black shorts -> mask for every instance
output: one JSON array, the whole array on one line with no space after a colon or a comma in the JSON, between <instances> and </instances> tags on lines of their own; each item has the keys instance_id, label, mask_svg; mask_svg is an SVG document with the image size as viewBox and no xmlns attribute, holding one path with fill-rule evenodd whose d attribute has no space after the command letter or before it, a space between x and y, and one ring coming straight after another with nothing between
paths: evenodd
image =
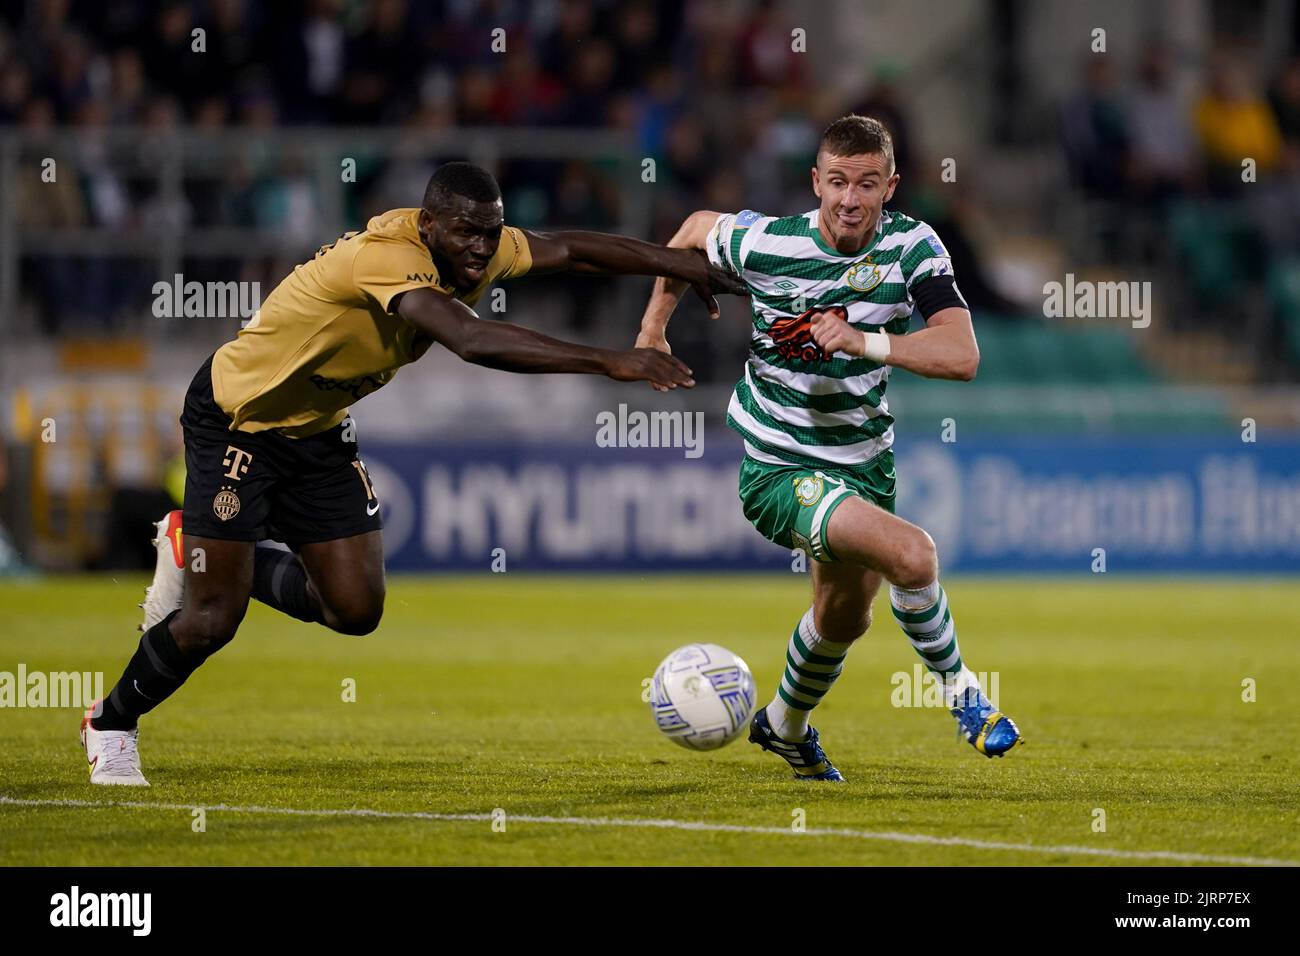
<instances>
[{"instance_id":1,"label":"black shorts","mask_svg":"<svg viewBox=\"0 0 1300 956\"><path fill-rule=\"evenodd\" d=\"M287 438L272 431L250 432L229 430L232 422L213 399L210 356L198 371L186 395L181 422L183 428L186 470L183 526L187 535L242 541L277 540L292 546L349 537L382 529L379 502L355 443L355 426L349 421L307 438Z\"/></svg>"}]
</instances>

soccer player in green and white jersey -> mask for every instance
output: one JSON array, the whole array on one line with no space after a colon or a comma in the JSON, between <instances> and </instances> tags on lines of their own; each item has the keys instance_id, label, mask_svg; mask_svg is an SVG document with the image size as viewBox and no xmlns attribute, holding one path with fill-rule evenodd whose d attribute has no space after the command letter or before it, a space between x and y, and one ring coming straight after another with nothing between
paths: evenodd
<instances>
[{"instance_id":1,"label":"soccer player in green and white jersey","mask_svg":"<svg viewBox=\"0 0 1300 956\"><path fill-rule=\"evenodd\" d=\"M812 556L813 603L789 638L784 674L773 701L753 717L750 740L786 759L799 779L844 780L822 750L808 715L834 684L850 646L870 627L872 601L887 579L894 616L929 670L943 678L946 704L958 721L961 734L982 754L999 757L1022 740L1014 721L993 707L963 662L947 597L939 582L936 547L926 531L896 516L892 424L884 394L892 366L933 378L971 380L980 360L969 311L954 281L949 255L929 225L883 208L898 184L890 135L879 121L850 114L831 124L821 139L811 181L819 209L779 219L747 210L733 215L700 210L687 219L669 246L703 249L714 264L740 275L751 290L753 319L749 359L729 405L728 424L745 438L746 455L740 467L740 497L746 517L771 541ZM686 286L675 280L659 278L644 315L637 345L667 351L666 326ZM905 336L914 307L922 313L927 328Z\"/></svg>"}]
</instances>

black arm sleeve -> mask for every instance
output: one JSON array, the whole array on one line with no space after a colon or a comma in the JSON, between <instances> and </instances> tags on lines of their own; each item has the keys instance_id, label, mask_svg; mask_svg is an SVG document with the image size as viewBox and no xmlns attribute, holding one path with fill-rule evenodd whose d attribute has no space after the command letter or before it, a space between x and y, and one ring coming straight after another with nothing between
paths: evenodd
<instances>
[{"instance_id":1,"label":"black arm sleeve","mask_svg":"<svg viewBox=\"0 0 1300 956\"><path fill-rule=\"evenodd\" d=\"M968 305L957 288L954 277L950 275L938 275L928 277L918 282L911 291L917 309L926 320L938 312L948 308L957 308L968 309Z\"/></svg>"}]
</instances>

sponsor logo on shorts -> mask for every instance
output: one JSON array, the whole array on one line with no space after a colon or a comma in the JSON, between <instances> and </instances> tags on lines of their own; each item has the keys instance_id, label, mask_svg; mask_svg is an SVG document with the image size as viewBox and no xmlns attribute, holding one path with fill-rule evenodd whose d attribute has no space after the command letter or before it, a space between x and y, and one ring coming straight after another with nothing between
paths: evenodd
<instances>
[{"instance_id":1,"label":"sponsor logo on shorts","mask_svg":"<svg viewBox=\"0 0 1300 956\"><path fill-rule=\"evenodd\" d=\"M363 484L367 497L367 515L372 515L377 511L379 506L370 476L363 462L359 459L355 459L351 463L356 470ZM375 503L373 509L369 506L371 502Z\"/></svg>"},{"instance_id":2,"label":"sponsor logo on shorts","mask_svg":"<svg viewBox=\"0 0 1300 956\"><path fill-rule=\"evenodd\" d=\"M232 445L228 445L222 465L228 469L225 476L234 480L239 480L249 471L249 465L253 459L253 455Z\"/></svg>"},{"instance_id":3,"label":"sponsor logo on shorts","mask_svg":"<svg viewBox=\"0 0 1300 956\"><path fill-rule=\"evenodd\" d=\"M215 497L213 503L214 512L221 521L228 521L239 513L241 506L240 500L236 492L228 487L223 487Z\"/></svg>"},{"instance_id":4,"label":"sponsor logo on shorts","mask_svg":"<svg viewBox=\"0 0 1300 956\"><path fill-rule=\"evenodd\" d=\"M824 482L820 475L800 477L793 479L795 495L802 506L812 506L820 500L824 491Z\"/></svg>"}]
</instances>

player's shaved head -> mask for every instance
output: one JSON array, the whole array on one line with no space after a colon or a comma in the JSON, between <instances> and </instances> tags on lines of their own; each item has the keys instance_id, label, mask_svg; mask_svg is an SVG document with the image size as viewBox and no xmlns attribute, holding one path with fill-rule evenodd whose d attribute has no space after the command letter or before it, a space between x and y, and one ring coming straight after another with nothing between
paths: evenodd
<instances>
[{"instance_id":1,"label":"player's shaved head","mask_svg":"<svg viewBox=\"0 0 1300 956\"><path fill-rule=\"evenodd\" d=\"M439 167L428 182L423 200L423 209L431 213L436 213L456 205L459 200L474 203L494 203L501 200L501 193L498 185L491 173L479 166L465 162L448 162Z\"/></svg>"},{"instance_id":2,"label":"player's shaved head","mask_svg":"<svg viewBox=\"0 0 1300 956\"><path fill-rule=\"evenodd\" d=\"M482 281L490 261L498 249L503 227L503 207L500 189L493 176L485 169L467 162L450 162L439 167L428 183L418 219L418 230L441 276L458 289L472 289Z\"/></svg>"},{"instance_id":3,"label":"player's shaved head","mask_svg":"<svg viewBox=\"0 0 1300 956\"><path fill-rule=\"evenodd\" d=\"M894 150L891 136L885 126L875 118L849 114L835 121L825 130L819 143L818 160L824 155L842 156L846 157L867 154L878 154L885 158L887 171L891 174L895 171Z\"/></svg>"}]
</instances>

